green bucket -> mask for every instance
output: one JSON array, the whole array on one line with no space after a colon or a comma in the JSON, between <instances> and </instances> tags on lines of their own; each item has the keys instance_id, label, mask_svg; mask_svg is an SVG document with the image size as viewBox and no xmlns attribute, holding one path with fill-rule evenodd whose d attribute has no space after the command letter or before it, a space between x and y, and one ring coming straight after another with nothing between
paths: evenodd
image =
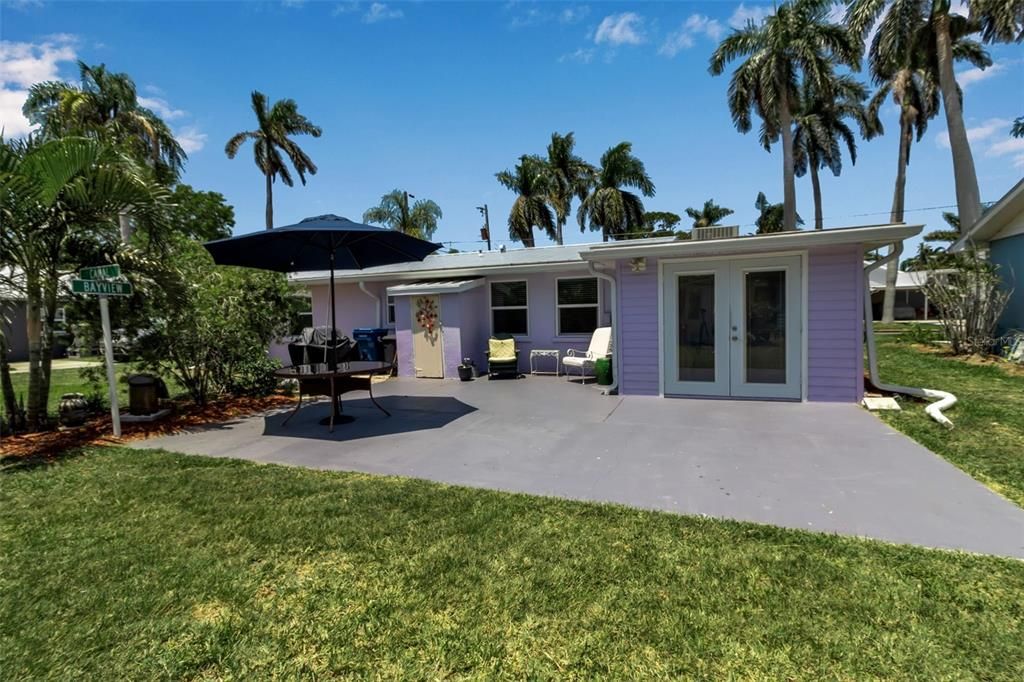
<instances>
[{"instance_id":1,"label":"green bucket","mask_svg":"<svg viewBox=\"0 0 1024 682\"><path fill-rule=\"evenodd\" d=\"M608 358L600 358L595 361L594 368L597 384L606 386L612 384L612 369L611 360Z\"/></svg>"}]
</instances>

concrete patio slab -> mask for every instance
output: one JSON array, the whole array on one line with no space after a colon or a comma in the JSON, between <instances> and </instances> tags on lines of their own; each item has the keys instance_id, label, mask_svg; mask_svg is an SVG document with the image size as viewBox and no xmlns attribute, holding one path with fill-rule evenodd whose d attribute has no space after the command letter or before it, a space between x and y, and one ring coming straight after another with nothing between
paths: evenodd
<instances>
[{"instance_id":1,"label":"concrete patio slab","mask_svg":"<svg viewBox=\"0 0 1024 682\"><path fill-rule=\"evenodd\" d=\"M339 425L332 435L316 422L329 410L326 402L305 407L285 428L283 411L140 443L135 446L318 468L418 477L440 482L627 505L874 538L895 542L1024 558L1024 511L856 405L614 397L551 377L529 377L521 380L469 382L394 379L375 387L375 393L394 416L387 418L364 399L345 400L345 411L357 417L353 424Z\"/></svg>"}]
</instances>

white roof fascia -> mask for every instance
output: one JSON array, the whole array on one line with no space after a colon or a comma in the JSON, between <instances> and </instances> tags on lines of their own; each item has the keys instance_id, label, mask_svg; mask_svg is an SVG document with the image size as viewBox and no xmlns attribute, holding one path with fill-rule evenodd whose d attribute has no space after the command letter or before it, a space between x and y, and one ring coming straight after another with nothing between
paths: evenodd
<instances>
[{"instance_id":1,"label":"white roof fascia","mask_svg":"<svg viewBox=\"0 0 1024 682\"><path fill-rule=\"evenodd\" d=\"M947 249L951 252L958 252L972 244L984 246L1004 228L1016 214L1024 212L1024 179L1021 180L984 213L980 219L962 236Z\"/></svg>"},{"instance_id":2,"label":"white roof fascia","mask_svg":"<svg viewBox=\"0 0 1024 682\"><path fill-rule=\"evenodd\" d=\"M867 247L876 247L907 239L920 233L924 225L887 224L870 226L797 231L760 235L752 235L721 239L697 240L675 240L669 243L647 244L635 242L599 244L580 253L585 260L591 260L663 256L684 256L746 254L858 243L863 243Z\"/></svg>"}]
</instances>

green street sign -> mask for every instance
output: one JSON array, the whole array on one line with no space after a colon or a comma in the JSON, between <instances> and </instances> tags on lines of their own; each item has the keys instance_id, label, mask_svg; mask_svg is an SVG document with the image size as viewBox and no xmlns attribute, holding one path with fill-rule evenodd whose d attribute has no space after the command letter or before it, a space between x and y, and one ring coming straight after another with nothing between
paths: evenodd
<instances>
[{"instance_id":1,"label":"green street sign","mask_svg":"<svg viewBox=\"0 0 1024 682\"><path fill-rule=\"evenodd\" d=\"M72 291L77 294L96 295L130 296L133 292L132 286L129 282L111 281L99 281L83 279L76 279L72 281Z\"/></svg>"},{"instance_id":2,"label":"green street sign","mask_svg":"<svg viewBox=\"0 0 1024 682\"><path fill-rule=\"evenodd\" d=\"M120 266L115 264L104 265L84 268L80 271L79 276L82 280L93 280L114 279L120 277L121 273Z\"/></svg>"}]
</instances>

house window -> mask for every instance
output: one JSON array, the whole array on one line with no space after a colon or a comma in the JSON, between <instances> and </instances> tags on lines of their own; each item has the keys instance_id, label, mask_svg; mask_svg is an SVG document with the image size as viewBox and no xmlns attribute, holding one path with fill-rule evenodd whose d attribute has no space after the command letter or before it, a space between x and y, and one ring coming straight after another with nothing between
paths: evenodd
<instances>
[{"instance_id":1,"label":"house window","mask_svg":"<svg viewBox=\"0 0 1024 682\"><path fill-rule=\"evenodd\" d=\"M393 328L396 326L395 305L394 296L387 296L386 301L386 319L388 328Z\"/></svg>"},{"instance_id":2,"label":"house window","mask_svg":"<svg viewBox=\"0 0 1024 682\"><path fill-rule=\"evenodd\" d=\"M557 334L562 335L589 335L599 326L599 290L597 278L564 278L557 280Z\"/></svg>"},{"instance_id":3,"label":"house window","mask_svg":"<svg viewBox=\"0 0 1024 682\"><path fill-rule=\"evenodd\" d=\"M528 308L527 281L507 281L505 282L491 282L490 287L490 294L492 325L492 333L496 335L505 335L526 336L528 332Z\"/></svg>"}]
</instances>

